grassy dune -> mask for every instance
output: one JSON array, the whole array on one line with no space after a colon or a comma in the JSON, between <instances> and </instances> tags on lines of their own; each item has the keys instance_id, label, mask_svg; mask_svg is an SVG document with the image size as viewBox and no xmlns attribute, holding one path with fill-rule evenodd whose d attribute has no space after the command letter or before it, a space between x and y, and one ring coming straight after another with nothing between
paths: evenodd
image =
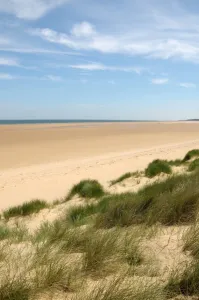
<instances>
[{"instance_id":1,"label":"grassy dune","mask_svg":"<svg viewBox=\"0 0 199 300\"><path fill-rule=\"evenodd\" d=\"M3 212L0 224L0 300L61 300L65 299L80 300L137 300L198 299L199 295L199 225L198 221L199 203L199 167L198 163L199 151L195 149L187 154L183 160L169 161L156 160L149 164L144 172L134 173L130 172L111 182L111 186L119 184L134 177L148 177L149 183L136 191L115 194L105 190L96 180L84 180L73 187L62 203L58 201L49 206L45 201L35 200L16 207L11 208ZM29 225L32 220L36 220L44 208L48 208L46 216L60 208L56 220L41 222L34 231ZM68 207L68 203L75 203L75 196L82 199L81 204ZM176 173L174 169L183 166L182 173ZM161 173L166 174L162 178Z\"/></svg>"}]
</instances>

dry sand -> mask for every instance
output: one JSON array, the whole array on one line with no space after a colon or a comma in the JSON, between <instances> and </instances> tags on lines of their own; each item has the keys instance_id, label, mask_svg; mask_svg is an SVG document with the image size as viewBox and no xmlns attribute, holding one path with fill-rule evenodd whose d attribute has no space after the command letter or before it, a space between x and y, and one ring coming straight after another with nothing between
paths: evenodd
<instances>
[{"instance_id":1,"label":"dry sand","mask_svg":"<svg viewBox=\"0 0 199 300\"><path fill-rule=\"evenodd\" d=\"M195 148L199 148L199 122L161 122L155 123L100 123L78 124L4 125L0 126L0 139L1 143L0 152L0 209L1 209L36 198L41 198L50 201L64 196L68 192L72 185L82 179L88 178L97 179L107 188L109 181L129 171L141 170L152 160L158 158L170 159L181 158L189 150Z\"/></svg>"}]
</instances>

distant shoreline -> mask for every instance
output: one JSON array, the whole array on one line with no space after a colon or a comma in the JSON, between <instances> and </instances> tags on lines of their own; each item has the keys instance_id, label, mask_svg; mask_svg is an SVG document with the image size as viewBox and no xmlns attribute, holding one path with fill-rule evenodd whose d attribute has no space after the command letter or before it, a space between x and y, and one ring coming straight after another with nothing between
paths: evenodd
<instances>
[{"instance_id":1,"label":"distant shoreline","mask_svg":"<svg viewBox=\"0 0 199 300\"><path fill-rule=\"evenodd\" d=\"M99 119L9 119L5 120L0 120L0 125L21 125L48 124L61 124L90 123L140 123L144 123L151 122L149 123L158 122L167 122L165 123L174 122L199 122L199 119L176 120L125 120Z\"/></svg>"},{"instance_id":2,"label":"distant shoreline","mask_svg":"<svg viewBox=\"0 0 199 300\"><path fill-rule=\"evenodd\" d=\"M164 122L166 121L150 120L100 120L94 119L96 120L74 119L69 120L65 119L58 119L60 120L54 119L43 119L33 120L29 119L31 120L0 120L0 125L11 125L36 124L63 124L82 123L120 123L139 122Z\"/></svg>"}]
</instances>

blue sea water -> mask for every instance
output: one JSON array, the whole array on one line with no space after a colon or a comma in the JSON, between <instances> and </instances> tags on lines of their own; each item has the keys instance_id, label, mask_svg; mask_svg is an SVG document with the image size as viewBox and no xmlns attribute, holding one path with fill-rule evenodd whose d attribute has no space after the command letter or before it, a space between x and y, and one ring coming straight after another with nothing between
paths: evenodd
<instances>
[{"instance_id":1,"label":"blue sea water","mask_svg":"<svg viewBox=\"0 0 199 300\"><path fill-rule=\"evenodd\" d=\"M40 119L36 120L0 120L0 125L5 125L24 124L51 124L70 123L101 123L110 122L108 123L117 122L148 122L150 121L142 120L121 120L85 120L78 119L80 120L73 119L69 120L65 120L57 119L59 120L53 119Z\"/></svg>"}]
</instances>

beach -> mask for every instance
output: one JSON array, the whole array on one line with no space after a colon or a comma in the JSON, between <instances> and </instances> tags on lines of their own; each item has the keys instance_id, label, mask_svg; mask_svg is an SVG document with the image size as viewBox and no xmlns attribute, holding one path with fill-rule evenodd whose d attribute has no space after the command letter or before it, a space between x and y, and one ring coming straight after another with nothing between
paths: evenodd
<instances>
[{"instance_id":1,"label":"beach","mask_svg":"<svg viewBox=\"0 0 199 300\"><path fill-rule=\"evenodd\" d=\"M1 142L0 153L0 209L4 209L10 206L18 204L37 198L52 201L65 196L74 184L83 179L89 178L98 180L107 188L110 181L126 172L131 172L144 169L148 163L157 158L166 159L171 159L182 158L188 150L199 148L199 122L130 122L128 123L96 123L56 124L0 125L0 138Z\"/></svg>"}]
</instances>

